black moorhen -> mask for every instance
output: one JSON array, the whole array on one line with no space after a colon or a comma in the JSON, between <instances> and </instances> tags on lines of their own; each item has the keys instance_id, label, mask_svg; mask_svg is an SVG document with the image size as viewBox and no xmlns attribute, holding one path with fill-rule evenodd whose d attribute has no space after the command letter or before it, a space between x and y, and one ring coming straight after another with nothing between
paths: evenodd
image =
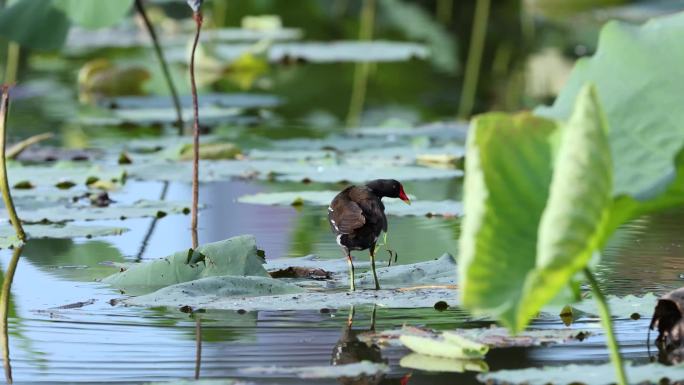
<instances>
[{"instance_id":1,"label":"black moorhen","mask_svg":"<svg viewBox=\"0 0 684 385\"><path fill-rule=\"evenodd\" d=\"M348 260L350 273L350 290L355 290L354 273L354 268L350 250L362 250L369 249L372 269L376 290L380 289L375 267L375 246L378 238L382 231L387 231L387 220L384 212L385 208L381 200L384 197L399 198L410 205L410 201L400 182L392 179L379 179L368 182L365 186L350 186L339 193L332 201L328 209L328 217L333 232L336 236L337 242L343 250Z\"/></svg>"}]
</instances>

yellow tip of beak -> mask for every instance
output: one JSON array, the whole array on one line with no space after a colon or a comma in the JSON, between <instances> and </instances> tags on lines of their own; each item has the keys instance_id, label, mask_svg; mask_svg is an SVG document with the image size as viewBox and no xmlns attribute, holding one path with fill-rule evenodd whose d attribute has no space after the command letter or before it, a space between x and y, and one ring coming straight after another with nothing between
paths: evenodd
<instances>
[{"instance_id":1,"label":"yellow tip of beak","mask_svg":"<svg viewBox=\"0 0 684 385\"><path fill-rule=\"evenodd\" d=\"M404 200L403 200L407 205L411 205L411 201L408 199Z\"/></svg>"}]
</instances>

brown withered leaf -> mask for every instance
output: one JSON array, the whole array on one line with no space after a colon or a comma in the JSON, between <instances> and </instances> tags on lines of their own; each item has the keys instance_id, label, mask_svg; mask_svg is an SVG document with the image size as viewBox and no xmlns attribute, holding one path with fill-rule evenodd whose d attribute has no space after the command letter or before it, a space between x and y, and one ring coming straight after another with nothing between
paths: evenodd
<instances>
[{"instance_id":1,"label":"brown withered leaf","mask_svg":"<svg viewBox=\"0 0 684 385\"><path fill-rule=\"evenodd\" d=\"M320 268L304 267L292 266L287 268L269 272L272 278L303 278L319 280L331 279L331 273Z\"/></svg>"}]
</instances>

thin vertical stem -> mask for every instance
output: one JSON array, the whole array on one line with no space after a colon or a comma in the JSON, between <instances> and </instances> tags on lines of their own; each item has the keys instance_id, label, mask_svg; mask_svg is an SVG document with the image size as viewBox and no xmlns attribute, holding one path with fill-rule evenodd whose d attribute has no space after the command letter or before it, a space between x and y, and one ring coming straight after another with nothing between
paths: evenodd
<instances>
[{"instance_id":1,"label":"thin vertical stem","mask_svg":"<svg viewBox=\"0 0 684 385\"><path fill-rule=\"evenodd\" d=\"M0 149L2 152L0 162L0 189L2 194L2 198L9 215L12 224L15 230L16 235L19 240L23 242L26 238L25 234L15 208L11 195L7 172L5 153L6 149L6 133L9 102L9 86L4 85L0 87L2 94L0 98Z\"/></svg>"},{"instance_id":2,"label":"thin vertical stem","mask_svg":"<svg viewBox=\"0 0 684 385\"><path fill-rule=\"evenodd\" d=\"M476 94L486 35L490 8L490 0L477 0L475 10L470 44L466 66L464 83L462 90L458 114L460 118L467 119L471 115Z\"/></svg>"},{"instance_id":3,"label":"thin vertical stem","mask_svg":"<svg viewBox=\"0 0 684 385\"><path fill-rule=\"evenodd\" d=\"M191 226L192 238L192 245L193 249L198 247L197 224L198 226L198 202L199 188L198 184L199 170L199 137L200 136L198 98L195 77L195 54L199 39L203 20L202 13L198 11L193 13L193 18L196 23L196 31L192 48L190 64L190 73L192 92L194 120L193 125L193 169L192 192Z\"/></svg>"},{"instance_id":4,"label":"thin vertical stem","mask_svg":"<svg viewBox=\"0 0 684 385\"><path fill-rule=\"evenodd\" d=\"M17 79L20 56L20 46L17 42L9 41L7 49L7 58L6 63L4 83L7 84L14 84Z\"/></svg>"},{"instance_id":5,"label":"thin vertical stem","mask_svg":"<svg viewBox=\"0 0 684 385\"><path fill-rule=\"evenodd\" d=\"M195 329L196 347L195 368L194 377L197 381L200 377L202 350L201 324L201 319L199 315L195 313L195 322L196 320Z\"/></svg>"},{"instance_id":6,"label":"thin vertical stem","mask_svg":"<svg viewBox=\"0 0 684 385\"><path fill-rule=\"evenodd\" d=\"M153 234L160 217L156 215L152 220L149 227L147 232L144 237L137 255L135 259L136 263L141 261L146 249ZM169 182L164 180L159 200L164 201L168 192L169 186Z\"/></svg>"},{"instance_id":7,"label":"thin vertical stem","mask_svg":"<svg viewBox=\"0 0 684 385\"><path fill-rule=\"evenodd\" d=\"M9 305L10 290L22 250L21 246L14 249L13 254L4 277L0 294L0 344L2 348L2 353L3 363L6 381L9 385L13 383L10 357L8 327Z\"/></svg>"},{"instance_id":8,"label":"thin vertical stem","mask_svg":"<svg viewBox=\"0 0 684 385\"><path fill-rule=\"evenodd\" d=\"M176 112L176 125L178 129L178 134L183 136L184 130L183 123L181 102L174 84L165 58L163 54L162 48L157 36L156 32L147 15L142 0L136 0L135 5L138 12L142 18L153 43L154 50L158 59L172 97L172 101Z\"/></svg>"},{"instance_id":9,"label":"thin vertical stem","mask_svg":"<svg viewBox=\"0 0 684 385\"><path fill-rule=\"evenodd\" d=\"M613 328L611 315L608 304L592 272L586 267L584 271L585 276L591 287L594 298L597 303L602 325L605 330L607 343L609 350L611 361L614 365L619 385L627 385L628 383L623 361L619 351L619 346L616 339Z\"/></svg>"},{"instance_id":10,"label":"thin vertical stem","mask_svg":"<svg viewBox=\"0 0 684 385\"><path fill-rule=\"evenodd\" d=\"M367 62L362 62L355 65L354 75L350 105L346 121L348 127L354 127L358 125L365 101L367 89L367 84L371 63ZM375 14L375 0L364 0L360 16L359 41L367 41L372 39L374 26Z\"/></svg>"}]
</instances>

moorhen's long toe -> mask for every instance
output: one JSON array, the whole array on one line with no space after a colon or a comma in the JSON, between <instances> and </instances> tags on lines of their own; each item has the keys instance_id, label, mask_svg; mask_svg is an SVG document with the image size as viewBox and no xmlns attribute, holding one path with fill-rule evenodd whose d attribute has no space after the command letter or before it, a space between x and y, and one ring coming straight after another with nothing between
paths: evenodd
<instances>
[{"instance_id":1,"label":"moorhen's long toe","mask_svg":"<svg viewBox=\"0 0 684 385\"><path fill-rule=\"evenodd\" d=\"M392 179L379 179L368 182L365 186L351 186L346 188L335 197L328 208L328 218L333 232L349 263L350 285L350 290L355 290L354 269L351 253L352 250L362 250L369 249L372 269L376 290L380 289L375 266L375 246L378 238L382 231L387 231L387 221L384 211L385 207L382 202L382 197L398 198L410 205L410 200L406 194L401 183Z\"/></svg>"}]
</instances>

